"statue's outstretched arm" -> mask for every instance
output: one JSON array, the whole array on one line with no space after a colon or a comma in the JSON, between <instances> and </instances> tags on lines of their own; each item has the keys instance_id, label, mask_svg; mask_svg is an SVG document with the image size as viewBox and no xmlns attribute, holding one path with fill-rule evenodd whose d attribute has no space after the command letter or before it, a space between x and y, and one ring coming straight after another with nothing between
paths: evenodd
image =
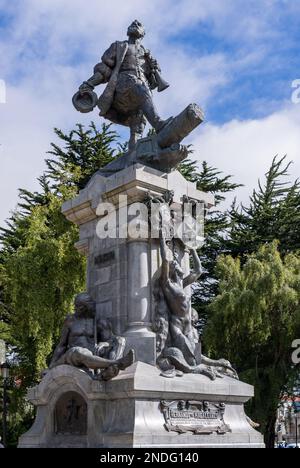
<instances>
[{"instance_id":1,"label":"statue's outstretched arm","mask_svg":"<svg viewBox=\"0 0 300 468\"><path fill-rule=\"evenodd\" d=\"M194 271L184 279L184 284L183 282L184 288L185 288L193 284L199 279L203 272L203 270L201 262L197 252L195 249L190 249L190 252L193 258L194 266Z\"/></svg>"},{"instance_id":2,"label":"statue's outstretched arm","mask_svg":"<svg viewBox=\"0 0 300 468\"><path fill-rule=\"evenodd\" d=\"M94 68L94 72L93 76L83 83L80 88L83 92L87 89L93 89L97 86L108 82L111 76L113 68L115 67L116 63L117 47L115 42L110 47L104 54L102 57L101 62L97 64Z\"/></svg>"},{"instance_id":3,"label":"statue's outstretched arm","mask_svg":"<svg viewBox=\"0 0 300 468\"><path fill-rule=\"evenodd\" d=\"M167 246L166 241L161 232L160 239L160 246L162 261L161 281L163 285L166 284L169 279L169 262L167 258Z\"/></svg>"},{"instance_id":4,"label":"statue's outstretched arm","mask_svg":"<svg viewBox=\"0 0 300 468\"><path fill-rule=\"evenodd\" d=\"M49 366L50 369L54 367L55 367L56 362L66 353L67 349L70 331L70 319L69 316L66 320L64 325L59 343L54 352L53 357Z\"/></svg>"},{"instance_id":5,"label":"statue's outstretched arm","mask_svg":"<svg viewBox=\"0 0 300 468\"><path fill-rule=\"evenodd\" d=\"M105 82L104 79L103 75L99 72L97 72L85 82L83 84L91 88L92 89L97 86L104 83Z\"/></svg>"}]
</instances>

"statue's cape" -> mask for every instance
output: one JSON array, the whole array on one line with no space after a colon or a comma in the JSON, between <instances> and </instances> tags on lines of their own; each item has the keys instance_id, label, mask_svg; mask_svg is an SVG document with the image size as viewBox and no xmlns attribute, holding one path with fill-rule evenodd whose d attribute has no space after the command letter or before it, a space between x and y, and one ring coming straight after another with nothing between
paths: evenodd
<instances>
[{"instance_id":1,"label":"statue's cape","mask_svg":"<svg viewBox=\"0 0 300 468\"><path fill-rule=\"evenodd\" d=\"M116 44L117 48L117 52L116 65L113 71L110 79L103 93L100 97L98 101L98 106L101 112L100 113L101 116L105 117L109 111L113 103L119 72L125 57L128 50L128 42L126 41L121 42L117 40Z\"/></svg>"}]
</instances>

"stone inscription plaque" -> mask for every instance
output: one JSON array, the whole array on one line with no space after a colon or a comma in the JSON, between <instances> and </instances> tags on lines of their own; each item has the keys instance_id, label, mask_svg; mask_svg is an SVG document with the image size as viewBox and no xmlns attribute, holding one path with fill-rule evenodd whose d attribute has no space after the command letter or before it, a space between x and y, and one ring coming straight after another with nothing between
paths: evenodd
<instances>
[{"instance_id":1,"label":"stone inscription plaque","mask_svg":"<svg viewBox=\"0 0 300 468\"><path fill-rule=\"evenodd\" d=\"M60 398L57 402L55 409L55 430L56 434L81 435L87 435L87 405L85 401L81 395L75 392L68 392Z\"/></svg>"},{"instance_id":2,"label":"stone inscription plaque","mask_svg":"<svg viewBox=\"0 0 300 468\"><path fill-rule=\"evenodd\" d=\"M95 258L95 265L97 266L101 266L114 261L115 259L115 253L116 252L112 251L102 254L101 254L96 257Z\"/></svg>"},{"instance_id":3,"label":"stone inscription plaque","mask_svg":"<svg viewBox=\"0 0 300 468\"><path fill-rule=\"evenodd\" d=\"M231 431L230 427L224 423L225 403L216 403L193 401L172 401L174 402L161 401L160 408L164 415L165 421L165 427L168 432L176 432L182 434L189 432L196 434L205 434L207 435L215 433L220 434L225 434Z\"/></svg>"}]
</instances>

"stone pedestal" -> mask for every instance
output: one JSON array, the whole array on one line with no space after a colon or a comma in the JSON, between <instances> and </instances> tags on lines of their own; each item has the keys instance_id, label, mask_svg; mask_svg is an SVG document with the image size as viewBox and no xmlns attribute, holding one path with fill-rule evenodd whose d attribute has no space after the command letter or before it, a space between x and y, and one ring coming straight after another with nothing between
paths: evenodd
<instances>
[{"instance_id":1,"label":"stone pedestal","mask_svg":"<svg viewBox=\"0 0 300 468\"><path fill-rule=\"evenodd\" d=\"M156 310L156 302L154 292L161 264L159 241L145 235L137 239L126 236L126 204L134 214L136 202L144 202L147 195L162 196L168 191L174 191L173 203L180 208L186 197L196 202L202 202L208 208L214 205L214 196L197 191L195 184L187 182L177 170L167 175L142 165L134 165L107 178L96 173L88 185L75 199L64 204L63 212L68 219L80 227L80 239L75 247L87 257L87 290L96 304L98 317L112 322L115 333L126 338L127 348L135 348L138 362L108 383L93 380L87 373L70 366L60 366L50 371L38 386L29 391L28 398L37 408L37 417L32 429L20 439L19 447L74 447L121 448L144 447L199 448L227 447L250 448L263 447L262 436L248 424L244 411L244 405L253 395L253 387L226 377L213 382L205 376L191 374L171 379L164 378L156 366L156 335L151 329ZM106 203L106 211L116 217L115 224L119 235L115 238L101 238L98 234L105 211L100 203ZM185 275L189 274L189 254L182 249L177 256Z\"/></svg>"},{"instance_id":2,"label":"stone pedestal","mask_svg":"<svg viewBox=\"0 0 300 468\"><path fill-rule=\"evenodd\" d=\"M160 371L153 366L138 362L108 383L96 382L83 371L67 366L61 366L49 372L39 386L30 390L28 398L37 408L36 422L30 431L21 437L19 447L26 448L57 447L118 448L264 448L262 436L249 425L244 412L244 405L253 395L253 387L226 377L222 380L212 382L205 376L189 375L171 381L160 376ZM218 420L214 410L222 404L222 421ZM205 401L205 410L188 411L189 406L200 409ZM176 424L180 421L181 433L176 432ZM172 408L170 412L164 410L168 405ZM215 427L219 425L219 430L212 431ZM197 434L194 426L201 432Z\"/></svg>"},{"instance_id":3,"label":"stone pedestal","mask_svg":"<svg viewBox=\"0 0 300 468\"><path fill-rule=\"evenodd\" d=\"M80 239L77 245L78 250L87 256L88 263L87 274L87 290L97 305L97 314L103 318L108 318L112 321L115 332L127 338L127 349L131 347L135 349L138 360L155 366L156 359L156 336L151 330L155 307L153 295L153 285L161 263L158 240L149 238L127 239L125 225L127 217L126 206L135 213L134 203L144 202L147 195L161 196L168 191L174 191L174 203L181 207L185 196L197 202L203 202L208 208L214 206L214 196L196 190L196 184L187 182L181 174L177 171L166 174L151 168L137 164L106 178L97 173L93 177L86 188L74 199L64 204L63 212L68 219L80 227ZM105 211L98 207L105 202L109 211L113 206L116 211L116 226L119 238L100 239L97 231ZM188 255L182 255L182 267L188 275L189 264Z\"/></svg>"},{"instance_id":4,"label":"stone pedestal","mask_svg":"<svg viewBox=\"0 0 300 468\"><path fill-rule=\"evenodd\" d=\"M154 334L151 330L152 325L151 320L151 289L149 286L151 283L149 264L150 254L149 242L146 240L140 240L138 241L129 241L127 245L129 274L128 275L128 321L127 328L124 335L126 339L126 346L127 350L135 348L137 360L145 362L154 365L156 364L156 342Z\"/></svg>"}]
</instances>

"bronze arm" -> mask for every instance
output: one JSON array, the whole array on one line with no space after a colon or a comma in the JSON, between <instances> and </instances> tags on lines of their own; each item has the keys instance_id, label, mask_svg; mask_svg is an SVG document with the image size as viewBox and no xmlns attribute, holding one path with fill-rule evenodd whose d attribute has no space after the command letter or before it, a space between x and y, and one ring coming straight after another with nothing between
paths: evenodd
<instances>
[{"instance_id":1,"label":"bronze arm","mask_svg":"<svg viewBox=\"0 0 300 468\"><path fill-rule=\"evenodd\" d=\"M49 369L53 368L58 360L66 353L68 345L69 335L70 331L70 327L69 322L70 324L70 318L67 318L67 319L64 324L61 336L60 341L55 350L50 364Z\"/></svg>"},{"instance_id":2,"label":"bronze arm","mask_svg":"<svg viewBox=\"0 0 300 468\"><path fill-rule=\"evenodd\" d=\"M185 288L193 284L199 279L203 272L203 270L201 262L197 252L195 249L190 249L190 252L193 258L194 264L194 271L184 279L183 285L184 287Z\"/></svg>"}]
</instances>

